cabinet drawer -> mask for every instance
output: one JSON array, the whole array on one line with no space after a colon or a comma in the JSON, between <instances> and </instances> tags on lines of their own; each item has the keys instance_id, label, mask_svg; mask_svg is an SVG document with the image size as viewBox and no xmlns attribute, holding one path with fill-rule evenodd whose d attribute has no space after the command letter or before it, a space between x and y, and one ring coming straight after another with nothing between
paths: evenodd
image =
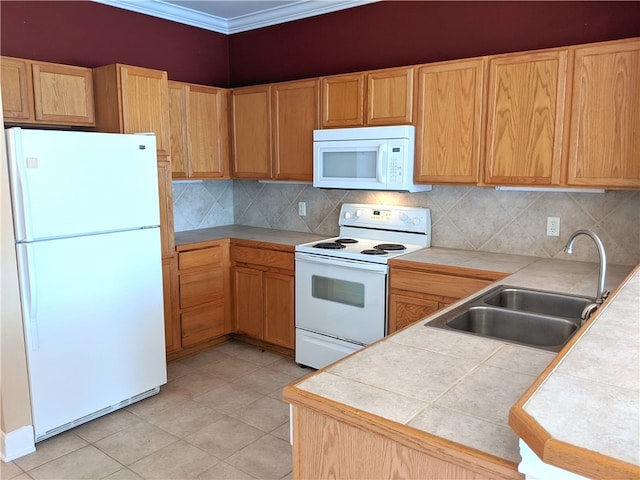
<instances>
[{"instance_id":1,"label":"cabinet drawer","mask_svg":"<svg viewBox=\"0 0 640 480\"><path fill-rule=\"evenodd\" d=\"M449 275L402 270L392 270L390 277L390 288L455 298L461 298L470 295L487 286L494 282L492 281Z\"/></svg>"},{"instance_id":2,"label":"cabinet drawer","mask_svg":"<svg viewBox=\"0 0 640 480\"><path fill-rule=\"evenodd\" d=\"M209 303L190 310L181 314L182 328L182 346L187 347L221 336L225 334L224 321L224 303Z\"/></svg>"},{"instance_id":3,"label":"cabinet drawer","mask_svg":"<svg viewBox=\"0 0 640 480\"><path fill-rule=\"evenodd\" d=\"M211 247L190 251L180 252L178 258L178 266L179 270L183 270L196 267L217 266L221 264L222 258L222 250L220 246Z\"/></svg>"},{"instance_id":4,"label":"cabinet drawer","mask_svg":"<svg viewBox=\"0 0 640 480\"><path fill-rule=\"evenodd\" d=\"M201 270L188 273L181 273L179 279L180 295L180 308L186 308L211 301L217 300L223 298L223 275L221 269L215 269Z\"/></svg>"},{"instance_id":5,"label":"cabinet drawer","mask_svg":"<svg viewBox=\"0 0 640 480\"><path fill-rule=\"evenodd\" d=\"M239 246L232 246L231 251L231 258L233 262L240 263L244 263L258 265L266 267L277 268L294 271L294 254L292 253L272 250Z\"/></svg>"}]
</instances>

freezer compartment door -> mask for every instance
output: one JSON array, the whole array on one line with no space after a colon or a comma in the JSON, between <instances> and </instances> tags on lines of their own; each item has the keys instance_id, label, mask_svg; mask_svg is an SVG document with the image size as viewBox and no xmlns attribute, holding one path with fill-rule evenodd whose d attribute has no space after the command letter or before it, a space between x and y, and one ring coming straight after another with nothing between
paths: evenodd
<instances>
[{"instance_id":1,"label":"freezer compartment door","mask_svg":"<svg viewBox=\"0 0 640 480\"><path fill-rule=\"evenodd\" d=\"M37 438L49 431L166 383L162 279L159 228L47 241L17 245L34 425Z\"/></svg>"},{"instance_id":2,"label":"freezer compartment door","mask_svg":"<svg viewBox=\"0 0 640 480\"><path fill-rule=\"evenodd\" d=\"M130 135L84 132L48 131L13 128L7 130L7 146L9 157L11 191L17 242L129 229L159 224L159 207L155 137L147 135Z\"/></svg>"}]
</instances>

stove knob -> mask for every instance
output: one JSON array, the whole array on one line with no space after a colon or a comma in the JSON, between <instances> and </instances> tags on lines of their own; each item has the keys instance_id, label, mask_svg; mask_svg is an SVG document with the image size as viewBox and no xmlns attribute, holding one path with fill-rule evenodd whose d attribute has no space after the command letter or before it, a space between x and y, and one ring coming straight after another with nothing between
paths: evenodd
<instances>
[{"instance_id":1,"label":"stove knob","mask_svg":"<svg viewBox=\"0 0 640 480\"><path fill-rule=\"evenodd\" d=\"M344 213L344 218L347 219L351 218L352 214L351 213L347 211L347 212Z\"/></svg>"},{"instance_id":2,"label":"stove knob","mask_svg":"<svg viewBox=\"0 0 640 480\"><path fill-rule=\"evenodd\" d=\"M411 220L411 221L413 225L417 225L421 223L420 217L413 217Z\"/></svg>"},{"instance_id":3,"label":"stove knob","mask_svg":"<svg viewBox=\"0 0 640 480\"><path fill-rule=\"evenodd\" d=\"M404 222L406 222L410 221L410 217L405 213L404 212L401 216L401 220Z\"/></svg>"},{"instance_id":4,"label":"stove knob","mask_svg":"<svg viewBox=\"0 0 640 480\"><path fill-rule=\"evenodd\" d=\"M357 209L355 213L356 218L357 217L360 217L362 215L362 211L361 209Z\"/></svg>"}]
</instances>

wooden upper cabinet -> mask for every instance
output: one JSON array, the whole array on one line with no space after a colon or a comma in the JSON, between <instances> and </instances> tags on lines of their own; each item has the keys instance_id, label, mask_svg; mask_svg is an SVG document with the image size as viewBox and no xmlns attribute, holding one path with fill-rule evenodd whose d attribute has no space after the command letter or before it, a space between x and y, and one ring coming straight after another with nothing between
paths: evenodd
<instances>
[{"instance_id":1,"label":"wooden upper cabinet","mask_svg":"<svg viewBox=\"0 0 640 480\"><path fill-rule=\"evenodd\" d=\"M169 103L173 178L220 178L228 176L228 125L227 114L228 110L227 91L219 88L169 81Z\"/></svg>"},{"instance_id":2,"label":"wooden upper cabinet","mask_svg":"<svg viewBox=\"0 0 640 480\"><path fill-rule=\"evenodd\" d=\"M365 123L368 125L411 124L413 120L413 99L414 77L414 68L396 68L371 72L367 74L367 94L366 99L367 103Z\"/></svg>"},{"instance_id":3,"label":"wooden upper cabinet","mask_svg":"<svg viewBox=\"0 0 640 480\"><path fill-rule=\"evenodd\" d=\"M121 133L154 133L156 137L156 147L159 155L170 155L170 134L168 81L166 72L149 69L118 64L113 64L97 68L93 70L96 105L96 127L98 131Z\"/></svg>"},{"instance_id":4,"label":"wooden upper cabinet","mask_svg":"<svg viewBox=\"0 0 640 480\"><path fill-rule=\"evenodd\" d=\"M273 149L273 178L280 180L311 181L313 174L313 130L319 128L319 90L318 79L281 83L272 85L272 127Z\"/></svg>"},{"instance_id":5,"label":"wooden upper cabinet","mask_svg":"<svg viewBox=\"0 0 640 480\"><path fill-rule=\"evenodd\" d=\"M30 71L29 62L25 60L7 57L1 57L1 85L3 112L4 122L33 120L35 118L34 109L32 76Z\"/></svg>"},{"instance_id":6,"label":"wooden upper cabinet","mask_svg":"<svg viewBox=\"0 0 640 480\"><path fill-rule=\"evenodd\" d=\"M478 180L481 144L485 66L485 59L446 62L421 66L417 70L417 91L415 181L423 183L435 183L476 184Z\"/></svg>"},{"instance_id":7,"label":"wooden upper cabinet","mask_svg":"<svg viewBox=\"0 0 640 480\"><path fill-rule=\"evenodd\" d=\"M340 127L359 126L364 125L364 101L365 79L364 73L356 73L358 74L338 75L321 78L321 108L322 128L335 127Z\"/></svg>"},{"instance_id":8,"label":"wooden upper cabinet","mask_svg":"<svg viewBox=\"0 0 640 480\"><path fill-rule=\"evenodd\" d=\"M573 186L591 186L629 188L640 188L640 38L629 41L621 41L575 49L573 96L567 183Z\"/></svg>"},{"instance_id":9,"label":"wooden upper cabinet","mask_svg":"<svg viewBox=\"0 0 640 480\"><path fill-rule=\"evenodd\" d=\"M488 112L484 164L484 183L494 185L520 185L543 186L559 185L561 178L561 170L567 60L567 50L553 50L524 54L511 54L489 58Z\"/></svg>"},{"instance_id":10,"label":"wooden upper cabinet","mask_svg":"<svg viewBox=\"0 0 640 480\"><path fill-rule=\"evenodd\" d=\"M322 102L322 118L321 123L323 128L334 127L349 127L383 125L408 124L413 123L413 105L414 71L413 67L378 70L354 74L330 76L321 78Z\"/></svg>"},{"instance_id":11,"label":"wooden upper cabinet","mask_svg":"<svg viewBox=\"0 0 640 480\"><path fill-rule=\"evenodd\" d=\"M231 148L232 152L232 176L236 178L259 179L271 179L271 116L270 85L265 85L253 87L234 88L231 94L232 130Z\"/></svg>"},{"instance_id":12,"label":"wooden upper cabinet","mask_svg":"<svg viewBox=\"0 0 640 480\"><path fill-rule=\"evenodd\" d=\"M87 68L6 57L2 57L2 81L3 115L7 123L28 123L52 125L91 126L95 125L92 70Z\"/></svg>"},{"instance_id":13,"label":"wooden upper cabinet","mask_svg":"<svg viewBox=\"0 0 640 480\"><path fill-rule=\"evenodd\" d=\"M91 69L72 66L41 63L34 63L32 65L34 92L35 114L36 120L52 124L95 125L92 73Z\"/></svg>"}]
</instances>

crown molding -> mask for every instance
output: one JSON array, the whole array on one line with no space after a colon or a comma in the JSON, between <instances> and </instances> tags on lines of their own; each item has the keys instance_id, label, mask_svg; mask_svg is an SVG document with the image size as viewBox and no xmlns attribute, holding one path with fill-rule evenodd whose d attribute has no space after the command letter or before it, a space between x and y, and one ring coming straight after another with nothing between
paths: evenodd
<instances>
[{"instance_id":1,"label":"crown molding","mask_svg":"<svg viewBox=\"0 0 640 480\"><path fill-rule=\"evenodd\" d=\"M196 11L160 0L93 0L95 2L144 14L228 35L310 17L376 2L380 0L300 0L291 4L266 10L252 14L227 19Z\"/></svg>"}]
</instances>

